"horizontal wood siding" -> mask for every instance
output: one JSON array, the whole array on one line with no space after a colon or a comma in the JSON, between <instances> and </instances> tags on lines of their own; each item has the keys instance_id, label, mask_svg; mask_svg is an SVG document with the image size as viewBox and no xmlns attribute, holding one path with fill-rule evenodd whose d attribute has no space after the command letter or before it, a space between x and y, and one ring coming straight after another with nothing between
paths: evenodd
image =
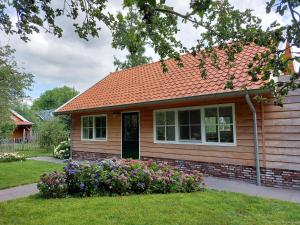
<instances>
[{"instance_id":1,"label":"horizontal wood siding","mask_svg":"<svg viewBox=\"0 0 300 225\"><path fill-rule=\"evenodd\" d=\"M285 99L283 107L279 107L274 105L272 100L268 103L264 105L265 142L266 160L266 167L277 168L295 170L300 170L300 90L291 92Z\"/></svg>"},{"instance_id":2,"label":"horizontal wood siding","mask_svg":"<svg viewBox=\"0 0 300 225\"><path fill-rule=\"evenodd\" d=\"M140 148L141 156L175 159L229 164L251 166L255 166L255 154L253 136L252 114L243 97L214 100L186 102L179 104L172 103L172 104L157 105L140 108L129 108L125 110L140 111ZM237 146L231 146L195 145L189 144L171 144L153 143L153 110L158 109L218 104L235 103L236 132L237 136ZM260 153L261 165L265 167L284 169L300 170L300 92L294 92L286 98L284 108L276 107L272 103L264 104L263 109L260 104L255 103L255 107L257 111ZM107 141L82 141L81 136L80 119L83 114L73 114L72 117L73 128L72 133L72 146L74 151L81 151L117 154L121 153L121 110L111 112L107 112L108 120L108 134Z\"/></svg>"},{"instance_id":3,"label":"horizontal wood siding","mask_svg":"<svg viewBox=\"0 0 300 225\"><path fill-rule=\"evenodd\" d=\"M113 114L110 112L100 112L106 114L107 114L107 141L93 141L81 140L81 115L97 115L101 113L86 114L72 114L72 150L76 151L97 152L113 154L120 154L121 150L121 137L120 118L120 114Z\"/></svg>"},{"instance_id":4,"label":"horizontal wood siding","mask_svg":"<svg viewBox=\"0 0 300 225\"><path fill-rule=\"evenodd\" d=\"M177 104L161 107L157 106L150 109L141 109L141 156L148 157L152 157L167 158L183 160L190 160L206 162L221 163L254 166L255 162L252 119L252 115L248 106L245 101L245 98L236 98L234 99L227 99L202 102L198 101L198 102L189 103L188 106L194 106L209 105L227 103L235 103L235 109L237 141L237 146L223 146L203 145L181 144L175 144L153 143L153 109L175 107L184 107L188 105ZM261 116L259 113L258 117L259 128L259 133L261 133ZM256 108L260 112L261 109L257 103ZM260 141L260 145L262 145L261 140Z\"/></svg>"}]
</instances>

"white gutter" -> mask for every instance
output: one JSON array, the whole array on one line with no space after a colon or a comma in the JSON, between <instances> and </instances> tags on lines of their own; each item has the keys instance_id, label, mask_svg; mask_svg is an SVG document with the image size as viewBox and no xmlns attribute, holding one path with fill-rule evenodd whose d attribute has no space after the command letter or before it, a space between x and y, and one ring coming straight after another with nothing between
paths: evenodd
<instances>
[{"instance_id":1,"label":"white gutter","mask_svg":"<svg viewBox=\"0 0 300 225\"><path fill-rule=\"evenodd\" d=\"M261 186L260 168L259 150L258 138L257 121L257 117L255 108L250 98L248 92L245 96L246 100L247 103L250 108L251 111L253 116L253 127L254 139L255 151L256 169L256 176L257 186Z\"/></svg>"}]
</instances>

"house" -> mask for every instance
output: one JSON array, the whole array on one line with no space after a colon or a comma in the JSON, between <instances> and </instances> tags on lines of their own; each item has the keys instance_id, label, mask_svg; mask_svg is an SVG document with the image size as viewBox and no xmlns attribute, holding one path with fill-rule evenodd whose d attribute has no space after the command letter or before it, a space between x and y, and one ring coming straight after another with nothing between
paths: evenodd
<instances>
[{"instance_id":1,"label":"house","mask_svg":"<svg viewBox=\"0 0 300 225\"><path fill-rule=\"evenodd\" d=\"M13 139L18 142L18 141L20 142L25 140L27 141L31 138L32 134L32 127L33 123L29 121L19 114L13 110L10 110L10 117L16 125L16 127L11 137Z\"/></svg>"},{"instance_id":2,"label":"house","mask_svg":"<svg viewBox=\"0 0 300 225\"><path fill-rule=\"evenodd\" d=\"M50 109L46 110L42 110L36 113L38 117L41 121L49 121L54 117L53 112L54 114L55 109Z\"/></svg>"},{"instance_id":3,"label":"house","mask_svg":"<svg viewBox=\"0 0 300 225\"><path fill-rule=\"evenodd\" d=\"M263 81L252 82L248 74L248 64L256 52L262 52L264 48L254 45L245 46L243 51L236 56L235 67L229 68L225 66L224 52L218 51L221 69L219 70L208 64L207 68L208 74L206 78L201 78L197 58L187 54L182 56L184 67L180 69L173 60L167 60L168 73L163 73L159 62L139 66L112 73L56 110L55 115L70 114L72 119L71 145L73 158L93 160L113 157L132 158L144 160L152 159L161 162L166 162L183 170L199 170L208 175L227 178L239 179L263 185L300 188L300 91L293 91L286 97L283 108L273 105L271 91L262 88ZM235 74L234 90L223 89L229 74ZM269 103L259 103L252 98L259 93L271 99Z\"/></svg>"}]
</instances>

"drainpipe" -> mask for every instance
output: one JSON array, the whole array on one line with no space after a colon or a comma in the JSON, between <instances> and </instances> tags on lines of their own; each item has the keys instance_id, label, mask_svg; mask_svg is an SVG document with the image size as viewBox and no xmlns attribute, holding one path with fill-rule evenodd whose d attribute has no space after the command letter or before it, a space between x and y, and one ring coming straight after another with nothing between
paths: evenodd
<instances>
[{"instance_id":1,"label":"drainpipe","mask_svg":"<svg viewBox=\"0 0 300 225\"><path fill-rule=\"evenodd\" d=\"M258 138L257 124L257 120L256 111L254 106L250 99L249 94L246 94L245 98L248 105L249 106L253 116L253 128L254 138L255 150L256 168L256 174L257 186L261 186L260 169L259 151Z\"/></svg>"}]
</instances>

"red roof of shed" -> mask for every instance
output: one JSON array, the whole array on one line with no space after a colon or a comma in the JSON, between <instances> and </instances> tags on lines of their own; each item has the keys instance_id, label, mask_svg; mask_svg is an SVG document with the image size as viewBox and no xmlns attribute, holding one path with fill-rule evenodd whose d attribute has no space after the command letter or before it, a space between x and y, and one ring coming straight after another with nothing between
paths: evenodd
<instances>
[{"instance_id":1,"label":"red roof of shed","mask_svg":"<svg viewBox=\"0 0 300 225\"><path fill-rule=\"evenodd\" d=\"M135 67L111 73L87 90L66 104L60 107L56 112L61 113L80 110L131 104L196 96L221 93L242 90L245 86L249 89L258 89L263 86L263 81L252 82L251 77L247 74L248 68L248 64L256 53L264 51L264 48L253 44L244 47L244 51L236 56L235 67L231 68L225 66L226 58L226 54L222 51L218 50L218 55L220 59L220 70L208 63L206 64L207 74L206 78L201 78L199 67L199 60L192 55L186 54L181 57L184 64L184 68L179 68L174 60L166 60L169 71L163 74L160 62L156 62ZM234 90L224 89L229 74L235 74L234 86Z\"/></svg>"}]
</instances>

